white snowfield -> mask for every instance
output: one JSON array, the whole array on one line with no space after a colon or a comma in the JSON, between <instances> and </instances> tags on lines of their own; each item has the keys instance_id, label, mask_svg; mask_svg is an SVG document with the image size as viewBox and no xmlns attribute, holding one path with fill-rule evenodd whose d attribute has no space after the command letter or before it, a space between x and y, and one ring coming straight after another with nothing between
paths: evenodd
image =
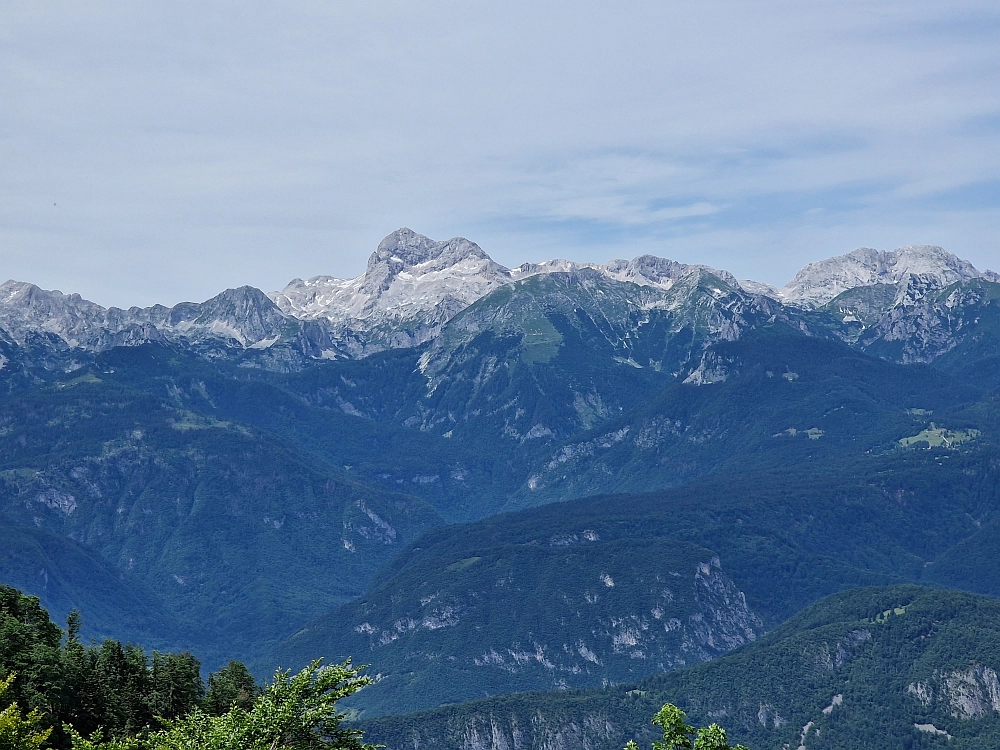
<instances>
[{"instance_id":1,"label":"white snowfield","mask_svg":"<svg viewBox=\"0 0 1000 750\"><path fill-rule=\"evenodd\" d=\"M762 282L738 281L731 273L701 265L688 265L650 255L598 264L558 259L509 269L493 261L478 245L462 237L438 242L403 227L385 238L371 256L364 274L349 280L320 275L306 280L294 279L282 290L266 295L251 287L227 290L205 302L131 309L105 308L72 294L43 290L32 284L12 280L0 285L0 330L21 345L35 336L55 337L67 346L94 350L155 340L182 340L195 343L216 342L245 348L266 349L294 335L303 336L303 326L313 325L305 337L318 357L361 355L382 349L416 345L435 337L443 325L458 313L495 290L541 274L595 272L613 280L666 291L692 274L711 274L736 293L770 297L788 305L815 309L845 291L862 286L906 284L915 279L924 290L977 279L1000 282L1000 274L979 271L970 263L936 246L910 246L887 252L865 248L808 265L780 290Z\"/></svg>"}]
</instances>

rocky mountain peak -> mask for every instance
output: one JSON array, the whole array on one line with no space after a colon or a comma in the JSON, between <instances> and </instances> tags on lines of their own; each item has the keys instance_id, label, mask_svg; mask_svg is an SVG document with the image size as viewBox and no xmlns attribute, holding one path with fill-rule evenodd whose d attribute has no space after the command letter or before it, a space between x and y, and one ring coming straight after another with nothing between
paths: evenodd
<instances>
[{"instance_id":1,"label":"rocky mountain peak","mask_svg":"<svg viewBox=\"0 0 1000 750\"><path fill-rule=\"evenodd\" d=\"M33 332L42 332L55 334L72 346L79 345L90 328L105 322L105 311L103 307L84 299L78 294L64 294L57 290L44 290L34 284L9 280L0 286L0 327L6 331L16 340L22 342Z\"/></svg>"},{"instance_id":2,"label":"rocky mountain peak","mask_svg":"<svg viewBox=\"0 0 1000 750\"><path fill-rule=\"evenodd\" d=\"M27 314L40 316L60 314L69 309L80 310L104 310L100 306L83 299L78 293L64 294L57 290L44 290L34 284L12 280L9 280L0 286L0 305L21 310Z\"/></svg>"},{"instance_id":3,"label":"rocky mountain peak","mask_svg":"<svg viewBox=\"0 0 1000 750\"><path fill-rule=\"evenodd\" d=\"M199 305L201 316L209 315L224 316L239 319L245 319L249 317L273 317L276 313L280 318L280 312L274 302L263 291L251 286L244 286L226 290Z\"/></svg>"},{"instance_id":4,"label":"rocky mountain peak","mask_svg":"<svg viewBox=\"0 0 1000 750\"><path fill-rule=\"evenodd\" d=\"M228 289L200 304L182 303L159 314L151 309L149 319L160 328L168 330L172 329L190 335L197 332L203 335L234 339L244 346L265 346L277 340L287 325L287 318L270 298L260 290L250 286L244 286L234 289Z\"/></svg>"},{"instance_id":5,"label":"rocky mountain peak","mask_svg":"<svg viewBox=\"0 0 1000 750\"><path fill-rule=\"evenodd\" d=\"M678 280L694 274L700 275L706 273L713 275L730 285L738 288L739 284L733 275L726 271L721 271L701 264L691 265L647 254L636 257L632 261L616 260L610 261L601 267L607 275L618 280L627 281L641 285L668 289Z\"/></svg>"},{"instance_id":6,"label":"rocky mountain peak","mask_svg":"<svg viewBox=\"0 0 1000 750\"><path fill-rule=\"evenodd\" d=\"M509 270L492 260L477 244L459 236L439 243L404 227L384 238L369 259L365 273L354 279L343 280L319 275L307 280L296 279L270 297L284 313L306 320L323 320L332 325L334 330L356 340L355 333L362 332L367 340L351 353L362 354L386 348L414 345L433 337L444 323L464 308L512 280Z\"/></svg>"},{"instance_id":7,"label":"rocky mountain peak","mask_svg":"<svg viewBox=\"0 0 1000 750\"><path fill-rule=\"evenodd\" d=\"M802 307L813 308L825 304L847 290L866 286L908 284L912 278L923 288L940 288L956 282L964 282L987 276L976 269L972 264L937 246L911 245L892 251L881 251L870 248L859 248L847 254L808 264L784 287L776 291L776 295L784 302Z\"/></svg>"},{"instance_id":8,"label":"rocky mountain peak","mask_svg":"<svg viewBox=\"0 0 1000 750\"><path fill-rule=\"evenodd\" d=\"M384 264L398 271L431 262L438 268L443 268L470 258L478 260L491 260L487 254L475 243L463 237L456 237L446 241L438 242L404 227L390 234L380 242L375 252L370 256L367 267L369 273Z\"/></svg>"},{"instance_id":9,"label":"rocky mountain peak","mask_svg":"<svg viewBox=\"0 0 1000 750\"><path fill-rule=\"evenodd\" d=\"M611 279L666 290L670 289L676 281L701 272L707 272L721 279L731 286L738 287L739 283L729 272L721 271L702 265L691 265L660 257L646 254L637 257L631 260L615 259L602 264L590 263L580 263L563 259L559 259L537 263L526 263L511 271L511 277L517 280L544 273L571 273L586 269L592 269Z\"/></svg>"},{"instance_id":10,"label":"rocky mountain peak","mask_svg":"<svg viewBox=\"0 0 1000 750\"><path fill-rule=\"evenodd\" d=\"M453 269L463 276L473 274L491 278L509 276L508 270L495 262L476 244L465 238L458 237L442 242L436 242L407 228L401 228L384 238L369 259L361 288L362 292L374 298L389 289L395 279L403 272L416 276L446 272Z\"/></svg>"}]
</instances>

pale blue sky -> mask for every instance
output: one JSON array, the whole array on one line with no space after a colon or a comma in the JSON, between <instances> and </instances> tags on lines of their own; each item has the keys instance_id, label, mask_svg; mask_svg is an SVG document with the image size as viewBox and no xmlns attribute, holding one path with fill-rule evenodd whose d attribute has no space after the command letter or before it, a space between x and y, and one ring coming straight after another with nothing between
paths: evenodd
<instances>
[{"instance_id":1,"label":"pale blue sky","mask_svg":"<svg viewBox=\"0 0 1000 750\"><path fill-rule=\"evenodd\" d=\"M357 274L381 237L404 224L437 239L464 234L506 265L557 257L599 261L648 253L725 268L740 276L782 284L804 263L864 246L888 249L910 243L940 244L982 267L1000 268L1000 14L995 3L895 1L699 2L322 2L246 3L204 1L163 3L59 2L4 4L0 19L0 274L121 306L205 299L223 288L247 283L272 291L296 276Z\"/></svg>"}]
</instances>

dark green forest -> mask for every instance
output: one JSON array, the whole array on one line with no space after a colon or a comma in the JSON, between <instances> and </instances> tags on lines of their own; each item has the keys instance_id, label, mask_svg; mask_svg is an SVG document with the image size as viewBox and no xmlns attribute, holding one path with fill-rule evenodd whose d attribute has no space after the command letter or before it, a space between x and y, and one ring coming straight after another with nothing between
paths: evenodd
<instances>
[{"instance_id":1,"label":"dark green forest","mask_svg":"<svg viewBox=\"0 0 1000 750\"><path fill-rule=\"evenodd\" d=\"M65 632L52 622L38 600L10 587L0 585L0 671L6 676L0 680L0 745L6 750L31 750L38 747L69 748L76 750L149 750L172 747L242 750L333 747L343 750L374 750L363 742L359 731L342 725L342 714L337 711L336 702L371 682L348 662L322 667L318 660L295 676L279 670L270 685L260 687L242 662L232 661L202 680L199 661L190 653L147 653L139 646L108 639L86 645L79 639L80 613L72 611Z\"/></svg>"}]
</instances>

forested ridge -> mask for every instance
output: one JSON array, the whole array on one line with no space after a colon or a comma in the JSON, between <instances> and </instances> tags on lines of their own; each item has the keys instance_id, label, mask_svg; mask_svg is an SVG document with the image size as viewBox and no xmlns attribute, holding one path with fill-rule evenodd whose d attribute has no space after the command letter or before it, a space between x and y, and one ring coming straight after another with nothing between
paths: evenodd
<instances>
[{"instance_id":1,"label":"forested ridge","mask_svg":"<svg viewBox=\"0 0 1000 750\"><path fill-rule=\"evenodd\" d=\"M993 750L1000 745L1000 700L997 689L1000 666L1000 602L991 597L910 585L852 589L815 602L760 639L713 661L600 690L570 690L508 694L406 715L384 717L361 723L368 739L396 750L418 747L467 747L586 748L615 750L634 738L643 746L659 738L649 719L666 702L681 708L695 725L721 724L732 739L757 750L779 750L804 747L810 750Z\"/></svg>"}]
</instances>

